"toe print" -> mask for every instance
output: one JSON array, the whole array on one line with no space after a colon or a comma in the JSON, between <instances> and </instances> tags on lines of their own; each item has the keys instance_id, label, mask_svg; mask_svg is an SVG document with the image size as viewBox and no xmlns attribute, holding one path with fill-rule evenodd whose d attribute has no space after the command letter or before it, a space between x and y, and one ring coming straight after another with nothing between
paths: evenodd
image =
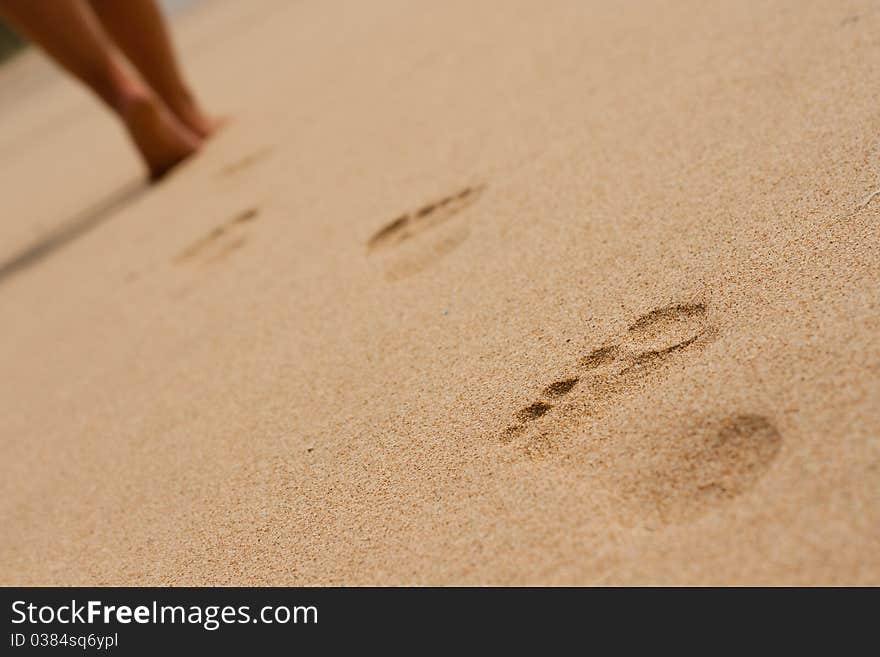
<instances>
[{"instance_id":1,"label":"toe print","mask_svg":"<svg viewBox=\"0 0 880 657\"><path fill-rule=\"evenodd\" d=\"M231 176L250 168L271 155L273 150L270 146L243 157L227 165L220 170L218 175L222 177Z\"/></svg>"},{"instance_id":2,"label":"toe print","mask_svg":"<svg viewBox=\"0 0 880 657\"><path fill-rule=\"evenodd\" d=\"M196 261L207 263L215 262L225 259L228 255L244 246L247 240L242 233L242 226L255 220L259 214L259 208L249 208L238 213L222 224L211 230L208 234L189 245L174 258L173 262L178 265Z\"/></svg>"},{"instance_id":3,"label":"toe print","mask_svg":"<svg viewBox=\"0 0 880 657\"><path fill-rule=\"evenodd\" d=\"M427 203L415 211L398 216L374 234L367 242L368 254L378 253L388 259L386 266L386 279L396 281L419 273L456 249L468 238L469 228L459 221L464 210L476 202L483 193L484 186L474 186L466 188L446 197Z\"/></svg>"},{"instance_id":4,"label":"toe print","mask_svg":"<svg viewBox=\"0 0 880 657\"><path fill-rule=\"evenodd\" d=\"M552 436L559 434L565 428L557 416L569 406L578 406L581 415L588 414L593 401L606 400L647 379L662 372L664 367L674 362L677 355L696 350L710 342L716 332L709 320L706 306L703 302L691 303L680 303L656 308L634 320L618 340L589 350L574 366L574 371L543 387L537 399L518 411L514 416L515 422L507 427L498 440L505 445L515 442L522 452L527 452L539 435L542 442L552 442ZM566 425L578 421L568 418Z\"/></svg>"},{"instance_id":5,"label":"toe print","mask_svg":"<svg viewBox=\"0 0 880 657\"><path fill-rule=\"evenodd\" d=\"M579 377L571 377L553 383L546 387L543 392L545 396L553 398L563 396L570 392L579 381Z\"/></svg>"},{"instance_id":6,"label":"toe print","mask_svg":"<svg viewBox=\"0 0 880 657\"><path fill-rule=\"evenodd\" d=\"M407 238L407 233L406 228L410 221L410 215L402 215L388 224L375 234L368 242L368 248L373 249L379 248L384 245L388 245L402 241Z\"/></svg>"},{"instance_id":7,"label":"toe print","mask_svg":"<svg viewBox=\"0 0 880 657\"><path fill-rule=\"evenodd\" d=\"M620 349L616 346L607 346L592 350L589 354L580 360L580 367L585 370L593 370L610 364L616 361L620 355Z\"/></svg>"},{"instance_id":8,"label":"toe print","mask_svg":"<svg viewBox=\"0 0 880 657\"><path fill-rule=\"evenodd\" d=\"M399 244L439 225L451 219L478 199L483 190L482 187L468 187L455 194L427 204L411 214L405 214L396 218L376 233L368 242L368 249L373 250L391 247Z\"/></svg>"},{"instance_id":9,"label":"toe print","mask_svg":"<svg viewBox=\"0 0 880 657\"><path fill-rule=\"evenodd\" d=\"M535 419L544 415L553 407L545 402L537 401L519 411L516 416L517 419L522 422L526 422Z\"/></svg>"}]
</instances>

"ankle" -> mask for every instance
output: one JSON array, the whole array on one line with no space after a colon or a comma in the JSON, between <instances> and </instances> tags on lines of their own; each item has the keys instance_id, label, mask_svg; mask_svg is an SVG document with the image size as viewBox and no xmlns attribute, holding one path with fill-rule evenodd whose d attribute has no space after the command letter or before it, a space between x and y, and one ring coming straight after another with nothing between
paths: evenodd
<instances>
[{"instance_id":1,"label":"ankle","mask_svg":"<svg viewBox=\"0 0 880 657\"><path fill-rule=\"evenodd\" d=\"M136 85L127 85L116 89L114 95L108 99L108 103L113 111L117 113L125 122L134 113L142 112L146 109L151 109L156 106L157 100L153 94L146 88Z\"/></svg>"}]
</instances>

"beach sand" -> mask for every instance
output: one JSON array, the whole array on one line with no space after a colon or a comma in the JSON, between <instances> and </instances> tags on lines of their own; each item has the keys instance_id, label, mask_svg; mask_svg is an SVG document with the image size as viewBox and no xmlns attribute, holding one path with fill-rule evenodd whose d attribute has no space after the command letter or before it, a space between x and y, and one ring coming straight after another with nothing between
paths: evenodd
<instances>
[{"instance_id":1,"label":"beach sand","mask_svg":"<svg viewBox=\"0 0 880 657\"><path fill-rule=\"evenodd\" d=\"M880 584L880 77L880 4L874 0L680 1L338 2L213 2L183 14L175 27L185 66L207 104L234 117L228 127L196 157L155 188L141 186L142 169L119 126L89 96L31 52L0 69L0 168L4 213L0 228L0 400L0 583L17 585L710 584Z\"/></svg>"}]
</instances>

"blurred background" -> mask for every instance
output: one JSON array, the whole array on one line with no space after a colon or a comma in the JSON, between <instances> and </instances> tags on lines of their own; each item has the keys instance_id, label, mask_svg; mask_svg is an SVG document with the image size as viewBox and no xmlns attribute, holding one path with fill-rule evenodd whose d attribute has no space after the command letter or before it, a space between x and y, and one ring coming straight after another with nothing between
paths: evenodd
<instances>
[{"instance_id":1,"label":"blurred background","mask_svg":"<svg viewBox=\"0 0 880 657\"><path fill-rule=\"evenodd\" d=\"M0 19L0 64L15 54L21 51L27 43ZM198 0L160 0L168 12L173 12L185 6L200 1Z\"/></svg>"},{"instance_id":2,"label":"blurred background","mask_svg":"<svg viewBox=\"0 0 880 657\"><path fill-rule=\"evenodd\" d=\"M7 26L0 19L0 62L4 61L20 49L23 45L23 41Z\"/></svg>"}]
</instances>

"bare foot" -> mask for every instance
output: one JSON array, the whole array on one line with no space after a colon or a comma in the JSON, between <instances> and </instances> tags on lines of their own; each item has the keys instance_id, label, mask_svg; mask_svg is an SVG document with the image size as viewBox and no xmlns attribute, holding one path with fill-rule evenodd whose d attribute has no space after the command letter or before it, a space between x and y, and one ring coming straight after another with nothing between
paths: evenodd
<instances>
[{"instance_id":1,"label":"bare foot","mask_svg":"<svg viewBox=\"0 0 880 657\"><path fill-rule=\"evenodd\" d=\"M226 122L226 118L217 118L206 115L194 100L186 99L182 100L174 98L174 102L170 103L169 107L179 120L194 133L202 139L207 139L220 129Z\"/></svg>"},{"instance_id":2,"label":"bare foot","mask_svg":"<svg viewBox=\"0 0 880 657\"><path fill-rule=\"evenodd\" d=\"M149 169L151 181L156 181L185 159L196 152L201 144L201 138L184 125L155 97L145 94L136 96L128 100L120 112L123 121Z\"/></svg>"}]
</instances>

